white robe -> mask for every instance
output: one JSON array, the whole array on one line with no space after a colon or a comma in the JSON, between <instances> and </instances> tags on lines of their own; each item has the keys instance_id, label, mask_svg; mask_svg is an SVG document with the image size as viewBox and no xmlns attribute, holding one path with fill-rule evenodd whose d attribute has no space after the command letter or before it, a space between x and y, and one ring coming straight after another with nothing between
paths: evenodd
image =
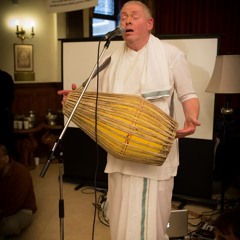
<instances>
[{"instance_id":1,"label":"white robe","mask_svg":"<svg viewBox=\"0 0 240 240\"><path fill-rule=\"evenodd\" d=\"M170 80L171 72L170 65L167 58L168 57L163 44L159 39L151 35L148 43L144 48L137 52L126 47L124 43L121 47L116 50L111 57L111 63L104 73L100 89L104 92L115 93L134 94L144 96L148 96L147 98L168 114L170 114L171 95L173 92L173 80ZM168 157L161 167L126 161L119 159L108 153L107 165L105 171L107 173L120 172L124 174L158 180L165 180L176 175L177 171L178 161L177 140L175 140ZM177 50L177 54L181 51Z\"/></svg>"},{"instance_id":2,"label":"white robe","mask_svg":"<svg viewBox=\"0 0 240 240\"><path fill-rule=\"evenodd\" d=\"M105 170L109 178L108 194L109 210L110 228L112 240L164 240L169 238L165 234L171 208L171 201L173 186L173 177L176 176L179 162L177 141L176 139L167 158L162 166L155 166L127 161L120 160L108 153L107 164ZM101 74L100 91L114 93L135 94L145 97L168 114L174 117L174 110L171 103L173 92L176 91L179 100L182 102L190 98L197 97L192 87L191 76L185 56L179 49L158 39L151 35L147 44L144 48L137 52L127 48L124 44L112 54L110 64Z\"/></svg>"}]
</instances>

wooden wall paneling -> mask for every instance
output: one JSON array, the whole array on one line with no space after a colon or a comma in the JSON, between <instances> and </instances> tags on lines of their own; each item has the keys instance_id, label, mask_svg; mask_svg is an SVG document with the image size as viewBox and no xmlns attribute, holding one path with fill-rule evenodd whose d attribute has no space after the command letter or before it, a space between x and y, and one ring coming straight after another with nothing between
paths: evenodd
<instances>
[{"instance_id":1,"label":"wooden wall paneling","mask_svg":"<svg viewBox=\"0 0 240 240\"><path fill-rule=\"evenodd\" d=\"M27 165L32 167L33 163L32 155L42 158L48 157L49 153L49 144L52 142L48 142L53 139L51 138L57 136L61 130L62 124L63 126L62 115L60 121L57 122L58 126L39 125L46 121L46 116L48 109L52 109L54 113L55 113L62 108L61 101L62 97L57 94L58 90L62 89L62 83L28 83L24 84L15 84L15 97L14 102L12 106L12 113L15 115L23 115L28 116L30 110L33 110L35 113L37 121L36 128L31 129L27 130L14 130L15 141L17 148L17 153L16 157L21 161ZM30 141L29 134L33 136L36 141ZM30 160L26 157L26 153L32 154ZM26 143L28 143L28 147L25 147ZM32 145L29 143L34 143Z\"/></svg>"},{"instance_id":2,"label":"wooden wall paneling","mask_svg":"<svg viewBox=\"0 0 240 240\"><path fill-rule=\"evenodd\" d=\"M33 110L35 113L38 120L43 122L49 108L56 112L62 108L61 101L61 96L57 95L58 90L62 89L62 83L35 83L33 84L15 84L15 97L14 102L12 107L12 111L14 115L28 115L30 110Z\"/></svg>"},{"instance_id":3,"label":"wooden wall paneling","mask_svg":"<svg viewBox=\"0 0 240 240\"><path fill-rule=\"evenodd\" d=\"M19 115L26 115L31 108L32 110L33 96L33 95L31 91L26 91L26 89L18 89L20 90L15 90L14 100L13 107L13 113Z\"/></svg>"}]
</instances>

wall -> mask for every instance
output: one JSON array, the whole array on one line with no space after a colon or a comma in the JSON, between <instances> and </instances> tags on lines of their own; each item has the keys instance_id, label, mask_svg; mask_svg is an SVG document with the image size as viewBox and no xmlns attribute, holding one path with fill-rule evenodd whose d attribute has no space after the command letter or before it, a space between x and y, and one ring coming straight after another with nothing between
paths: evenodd
<instances>
[{"instance_id":1,"label":"wall","mask_svg":"<svg viewBox=\"0 0 240 240\"><path fill-rule=\"evenodd\" d=\"M0 69L6 71L14 77L14 60L13 47L14 43L21 44L21 40L17 38L15 33L16 29L16 20L19 20L20 24L27 21L29 22L34 21L35 25L35 36L32 40L26 39L24 43L34 45L34 62L35 82L57 82L61 81L60 60L60 43L58 42L58 38L65 38L65 14L47 13L47 0L23 0L7 1L5 0L0 2L0 19L1 23L0 28L1 35L0 42L0 50L1 54L0 63ZM26 27L27 34L31 29Z\"/></svg>"},{"instance_id":2,"label":"wall","mask_svg":"<svg viewBox=\"0 0 240 240\"><path fill-rule=\"evenodd\" d=\"M56 93L58 90L62 89L62 83L58 83L35 83L19 84L15 85L15 100L12 106L12 111L14 115L23 115L28 116L30 110L33 110L36 116L38 122L47 120L45 118L48 112L48 108L52 110L55 115L59 109L60 111L62 107L61 102L62 97Z\"/></svg>"}]
</instances>

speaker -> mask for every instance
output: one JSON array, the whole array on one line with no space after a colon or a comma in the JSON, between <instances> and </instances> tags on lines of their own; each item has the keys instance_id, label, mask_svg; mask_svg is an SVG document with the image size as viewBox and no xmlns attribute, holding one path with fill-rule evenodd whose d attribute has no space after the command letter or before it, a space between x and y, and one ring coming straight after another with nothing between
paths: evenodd
<instances>
[{"instance_id":1,"label":"speaker","mask_svg":"<svg viewBox=\"0 0 240 240\"><path fill-rule=\"evenodd\" d=\"M62 139L62 148L63 154L64 168L63 181L73 182L82 186L95 186L101 188L107 189L108 180L107 175L104 171L106 163L107 153L89 137L81 130L78 128L68 127Z\"/></svg>"},{"instance_id":2,"label":"speaker","mask_svg":"<svg viewBox=\"0 0 240 240\"><path fill-rule=\"evenodd\" d=\"M195 139L187 138L180 138L179 141L179 155L180 163L177 175L174 182L174 189L173 193L183 195L191 196L199 198L212 199L213 168L214 152L214 144L212 140Z\"/></svg>"}]
</instances>

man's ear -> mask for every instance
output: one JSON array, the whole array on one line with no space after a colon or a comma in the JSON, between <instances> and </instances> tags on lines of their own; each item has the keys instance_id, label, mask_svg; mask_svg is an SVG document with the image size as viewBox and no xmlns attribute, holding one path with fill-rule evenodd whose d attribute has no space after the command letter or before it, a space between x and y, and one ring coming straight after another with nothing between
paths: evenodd
<instances>
[{"instance_id":1,"label":"man's ear","mask_svg":"<svg viewBox=\"0 0 240 240\"><path fill-rule=\"evenodd\" d=\"M153 18L149 18L148 21L148 26L147 27L150 32L153 28L154 26L154 19Z\"/></svg>"}]
</instances>

